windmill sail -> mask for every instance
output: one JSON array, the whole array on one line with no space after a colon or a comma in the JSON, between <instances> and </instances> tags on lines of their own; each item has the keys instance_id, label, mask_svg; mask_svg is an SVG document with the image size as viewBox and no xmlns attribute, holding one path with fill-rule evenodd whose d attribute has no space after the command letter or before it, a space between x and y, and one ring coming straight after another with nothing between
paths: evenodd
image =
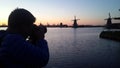
<instances>
[{"instance_id":1,"label":"windmill sail","mask_svg":"<svg viewBox=\"0 0 120 68\"><path fill-rule=\"evenodd\" d=\"M77 21L81 19L76 19L76 16L74 16L74 20L72 20L73 22L73 28L77 28L78 26Z\"/></svg>"}]
</instances>

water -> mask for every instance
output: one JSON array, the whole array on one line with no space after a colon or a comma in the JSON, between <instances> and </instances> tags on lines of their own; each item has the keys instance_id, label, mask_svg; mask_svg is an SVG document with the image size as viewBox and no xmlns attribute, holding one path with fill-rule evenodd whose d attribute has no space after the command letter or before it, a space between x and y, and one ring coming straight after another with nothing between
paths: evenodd
<instances>
[{"instance_id":1,"label":"water","mask_svg":"<svg viewBox=\"0 0 120 68\"><path fill-rule=\"evenodd\" d=\"M100 32L103 31L103 28L79 28L75 29L71 28L48 28L48 31L46 35L46 38L48 42L50 54L50 58L48 63L46 67L43 68L120 68L120 42L112 41L113 40L100 39L99 36Z\"/></svg>"},{"instance_id":2,"label":"water","mask_svg":"<svg viewBox=\"0 0 120 68\"><path fill-rule=\"evenodd\" d=\"M79 28L75 29L71 28L50 28L49 27L48 32L46 35L46 39L48 40L50 55L50 59L48 65L44 68L115 68L120 67L119 65L120 51L120 43L115 41L103 39L100 39L99 36L100 32L103 31L103 28Z\"/></svg>"}]
</instances>

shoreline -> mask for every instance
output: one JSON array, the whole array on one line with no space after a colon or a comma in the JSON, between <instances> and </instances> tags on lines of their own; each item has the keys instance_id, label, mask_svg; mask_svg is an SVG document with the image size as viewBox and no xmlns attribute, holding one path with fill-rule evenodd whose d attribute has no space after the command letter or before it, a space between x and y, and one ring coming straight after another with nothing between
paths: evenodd
<instances>
[{"instance_id":1,"label":"shoreline","mask_svg":"<svg viewBox=\"0 0 120 68\"><path fill-rule=\"evenodd\" d=\"M115 41L119 41L120 43L120 31L102 31L99 36L100 38L113 40Z\"/></svg>"}]
</instances>

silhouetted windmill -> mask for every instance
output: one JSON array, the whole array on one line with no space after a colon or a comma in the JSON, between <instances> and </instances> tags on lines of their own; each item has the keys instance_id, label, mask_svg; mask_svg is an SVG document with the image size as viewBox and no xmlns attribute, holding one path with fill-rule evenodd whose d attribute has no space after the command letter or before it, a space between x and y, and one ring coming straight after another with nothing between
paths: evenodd
<instances>
[{"instance_id":1,"label":"silhouetted windmill","mask_svg":"<svg viewBox=\"0 0 120 68\"><path fill-rule=\"evenodd\" d=\"M73 22L73 28L77 28L78 26L77 21L81 19L76 19L76 16L74 16L74 20L72 20Z\"/></svg>"},{"instance_id":2,"label":"silhouetted windmill","mask_svg":"<svg viewBox=\"0 0 120 68\"><path fill-rule=\"evenodd\" d=\"M104 20L107 20L106 27L109 28L111 26L113 18L115 20L120 20L120 17L111 17L110 13L109 12L109 17L106 19ZM119 10L120 12L120 9Z\"/></svg>"},{"instance_id":3,"label":"silhouetted windmill","mask_svg":"<svg viewBox=\"0 0 120 68\"><path fill-rule=\"evenodd\" d=\"M109 12L109 17L106 19L104 20L107 20L106 27L108 29L114 29L112 28L117 29L115 28L120 29L120 23L112 23L112 20L120 20L120 17L111 17L110 13ZM120 9L119 10L120 12Z\"/></svg>"},{"instance_id":4,"label":"silhouetted windmill","mask_svg":"<svg viewBox=\"0 0 120 68\"><path fill-rule=\"evenodd\" d=\"M112 19L110 14L109 12L109 17L106 19L104 20L108 20L107 21L106 25L111 25L112 23Z\"/></svg>"}]
</instances>

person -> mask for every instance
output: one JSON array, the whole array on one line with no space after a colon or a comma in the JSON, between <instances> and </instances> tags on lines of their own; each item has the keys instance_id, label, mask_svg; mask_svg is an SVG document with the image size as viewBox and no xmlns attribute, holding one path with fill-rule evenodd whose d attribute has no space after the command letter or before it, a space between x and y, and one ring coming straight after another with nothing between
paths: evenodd
<instances>
[{"instance_id":1,"label":"person","mask_svg":"<svg viewBox=\"0 0 120 68\"><path fill-rule=\"evenodd\" d=\"M42 29L34 24L35 20L35 17L27 10L22 8L18 8L14 10L10 13L8 20L8 27L6 31L2 31L1 30L0 35L3 35L2 32L4 33L4 37L2 37L2 42L0 44L0 68L40 68L46 66L48 62L49 58L49 51L47 41L45 39L45 32L46 34L47 30L43 30L47 28Z\"/></svg>"}]
</instances>

